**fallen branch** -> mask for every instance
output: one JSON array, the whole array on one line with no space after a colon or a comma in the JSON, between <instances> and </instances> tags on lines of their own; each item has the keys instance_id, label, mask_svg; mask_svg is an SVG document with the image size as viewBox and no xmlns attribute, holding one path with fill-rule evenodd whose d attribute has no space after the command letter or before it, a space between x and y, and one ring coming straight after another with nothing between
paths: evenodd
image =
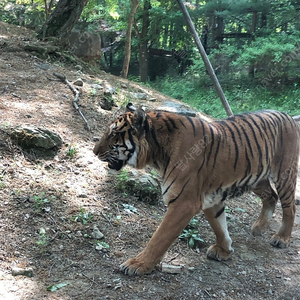
<instances>
[{"instance_id":1,"label":"fallen branch","mask_svg":"<svg viewBox=\"0 0 300 300\"><path fill-rule=\"evenodd\" d=\"M78 112L80 116L81 116L84 121L86 125L86 129L89 131L90 131L90 127L87 120L81 111L78 105L79 99L79 91L68 81L64 75L56 74L58 73L53 73L53 75L57 77L59 79L69 87L73 93L75 97L73 101L73 105Z\"/></svg>"}]
</instances>

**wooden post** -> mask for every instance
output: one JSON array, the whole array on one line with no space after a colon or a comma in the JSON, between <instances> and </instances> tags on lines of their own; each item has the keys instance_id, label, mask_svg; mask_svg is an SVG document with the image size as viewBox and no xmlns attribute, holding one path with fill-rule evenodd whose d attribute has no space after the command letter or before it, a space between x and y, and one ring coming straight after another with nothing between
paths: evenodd
<instances>
[{"instance_id":1,"label":"wooden post","mask_svg":"<svg viewBox=\"0 0 300 300\"><path fill-rule=\"evenodd\" d=\"M223 105L228 116L234 115L224 94L222 89L213 69L211 64L197 33L194 26L186 7L182 1L183 0L177 0L178 3L182 12L187 23L188 27L192 34L198 49L203 60L207 70L215 87Z\"/></svg>"}]
</instances>

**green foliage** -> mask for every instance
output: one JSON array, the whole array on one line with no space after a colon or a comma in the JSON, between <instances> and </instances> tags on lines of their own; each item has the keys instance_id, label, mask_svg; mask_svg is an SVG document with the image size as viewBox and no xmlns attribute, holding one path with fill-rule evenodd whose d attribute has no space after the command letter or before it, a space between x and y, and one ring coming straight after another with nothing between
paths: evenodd
<instances>
[{"instance_id":1,"label":"green foliage","mask_svg":"<svg viewBox=\"0 0 300 300\"><path fill-rule=\"evenodd\" d=\"M45 9L43 0L37 0L33 1L29 0L17 0L11 1L5 0L1 0L0 5L0 10L1 20L5 22L10 23L17 25L24 25L31 28L36 28L42 25L45 21Z\"/></svg>"},{"instance_id":2,"label":"green foliage","mask_svg":"<svg viewBox=\"0 0 300 300\"><path fill-rule=\"evenodd\" d=\"M41 209L44 205L45 204L50 202L50 201L45 195L45 193L40 193L42 194L34 195L33 198L35 208L39 211L41 211Z\"/></svg>"},{"instance_id":3,"label":"green foliage","mask_svg":"<svg viewBox=\"0 0 300 300\"><path fill-rule=\"evenodd\" d=\"M128 170L124 169L122 169L118 175L117 177L117 181L116 188L118 189L122 192L123 196L127 196L128 187L128 183L130 180L130 178Z\"/></svg>"},{"instance_id":4,"label":"green foliage","mask_svg":"<svg viewBox=\"0 0 300 300\"><path fill-rule=\"evenodd\" d=\"M297 83L291 86L279 86L278 90L265 87L260 84L256 85L251 81L242 79L234 84L223 85L223 89L234 114L244 112L265 109L273 109L286 112L292 115L300 115L300 90ZM169 77L161 78L155 82L150 83L152 87L170 96L183 101L200 111L216 118L222 118L226 117L226 113L215 90L211 85L208 74L204 74L205 78L188 75L184 77L177 77L171 78Z\"/></svg>"},{"instance_id":5,"label":"green foliage","mask_svg":"<svg viewBox=\"0 0 300 300\"><path fill-rule=\"evenodd\" d=\"M80 211L80 213L72 217L71 219L76 222L80 222L84 225L85 225L89 222L91 222L93 218L93 214L89 213L91 212L86 212L84 208L81 208Z\"/></svg>"},{"instance_id":6,"label":"green foliage","mask_svg":"<svg viewBox=\"0 0 300 300\"><path fill-rule=\"evenodd\" d=\"M77 149L75 145L70 145L66 152L66 155L71 158L74 158L78 150Z\"/></svg>"},{"instance_id":7,"label":"green foliage","mask_svg":"<svg viewBox=\"0 0 300 300\"><path fill-rule=\"evenodd\" d=\"M105 243L107 242L100 241L96 241L96 245L99 245L103 248L108 250L110 248L109 244Z\"/></svg>"},{"instance_id":8,"label":"green foliage","mask_svg":"<svg viewBox=\"0 0 300 300\"><path fill-rule=\"evenodd\" d=\"M188 225L183 231L179 238L188 242L189 247L193 249L199 245L199 243L203 243L204 241L201 237L201 236L198 229L197 229L199 225L199 221L197 219L193 218Z\"/></svg>"},{"instance_id":9,"label":"green foliage","mask_svg":"<svg viewBox=\"0 0 300 300\"><path fill-rule=\"evenodd\" d=\"M40 228L39 234L39 238L37 242L37 245L41 247L41 249L45 248L48 245L49 241L49 237L48 237L44 228Z\"/></svg>"},{"instance_id":10,"label":"green foliage","mask_svg":"<svg viewBox=\"0 0 300 300\"><path fill-rule=\"evenodd\" d=\"M47 291L53 292L59 290L57 289L61 289L61 288L68 285L68 283L60 283L58 284L52 285L47 287Z\"/></svg>"}]
</instances>

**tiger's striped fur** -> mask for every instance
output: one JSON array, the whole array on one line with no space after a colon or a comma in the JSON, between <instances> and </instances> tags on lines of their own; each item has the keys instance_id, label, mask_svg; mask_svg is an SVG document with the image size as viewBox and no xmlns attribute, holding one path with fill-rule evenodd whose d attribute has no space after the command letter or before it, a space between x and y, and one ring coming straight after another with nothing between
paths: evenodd
<instances>
[{"instance_id":1,"label":"tiger's striped fur","mask_svg":"<svg viewBox=\"0 0 300 300\"><path fill-rule=\"evenodd\" d=\"M163 198L168 207L166 214L161 224L143 251L136 257L127 261L121 265L121 270L128 275L150 273L156 264L162 259L163 255L196 213L203 210L216 235L216 244L210 246L207 252L208 257L218 260L227 260L233 251L226 223L224 200L241 195L245 192L252 190L262 199L263 204L259 219L252 225L252 234L258 235L265 230L274 211L276 202L280 199L283 211L282 224L279 230L271 239L271 245L281 248L288 247L295 217L295 191L299 153L300 126L287 114L275 111L261 111L236 115L220 121L206 122L199 118L193 118L168 112L154 111L146 113L140 109L135 110L133 106L129 105L126 113L119 116L108 128L107 132L95 146L94 153L102 160L108 162L109 167L118 170L127 164L137 168L143 168L147 165L155 167L160 173L163 179L162 188Z\"/></svg>"}]
</instances>

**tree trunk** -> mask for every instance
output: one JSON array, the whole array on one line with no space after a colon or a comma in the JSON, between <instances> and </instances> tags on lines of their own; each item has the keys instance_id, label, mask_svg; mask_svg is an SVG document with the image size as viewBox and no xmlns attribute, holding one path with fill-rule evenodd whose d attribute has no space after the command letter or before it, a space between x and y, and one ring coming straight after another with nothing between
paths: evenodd
<instances>
[{"instance_id":1,"label":"tree trunk","mask_svg":"<svg viewBox=\"0 0 300 300\"><path fill-rule=\"evenodd\" d=\"M57 37L64 38L68 36L80 17L84 7L87 4L88 0L60 0L52 13L49 18L44 25L41 31L38 36L41 39L48 37L53 37L51 36Z\"/></svg>"},{"instance_id":2,"label":"tree trunk","mask_svg":"<svg viewBox=\"0 0 300 300\"><path fill-rule=\"evenodd\" d=\"M126 32L125 51L125 55L123 63L123 69L122 67L121 77L126 78L127 78L129 67L131 52L131 33L134 20L134 16L136 11L139 4L139 0L132 0L131 3L131 9L130 14L128 20L127 30Z\"/></svg>"},{"instance_id":3,"label":"tree trunk","mask_svg":"<svg viewBox=\"0 0 300 300\"><path fill-rule=\"evenodd\" d=\"M140 81L142 82L146 82L148 77L148 39L149 41L148 34L148 28L150 23L149 16L149 11L151 7L150 0L145 0L144 7L144 11L142 21L143 19L142 31L140 37L139 59L139 71Z\"/></svg>"}]
</instances>

